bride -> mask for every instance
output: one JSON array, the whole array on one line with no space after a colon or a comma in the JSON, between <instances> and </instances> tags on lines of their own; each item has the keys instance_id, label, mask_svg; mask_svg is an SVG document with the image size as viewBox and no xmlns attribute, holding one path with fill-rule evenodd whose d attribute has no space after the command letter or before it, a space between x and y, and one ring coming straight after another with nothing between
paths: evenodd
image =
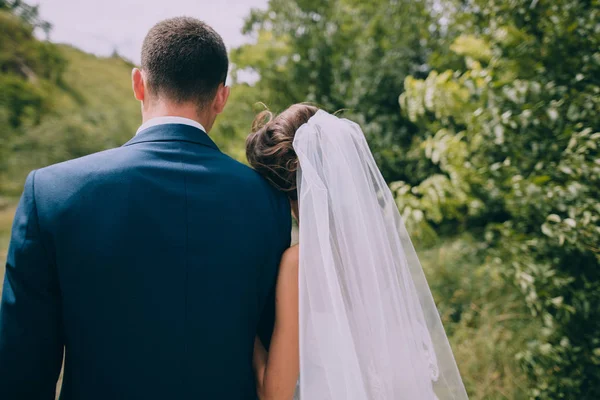
<instances>
[{"instance_id":1,"label":"bride","mask_svg":"<svg viewBox=\"0 0 600 400\"><path fill-rule=\"evenodd\" d=\"M259 339L255 340L254 365L260 399L345 400L425 400L468 399L422 269L398 211L393 197L376 165L360 127L347 119L341 119L310 105L296 104L274 117L267 110L259 115L247 140L247 157L251 165L275 186L288 194L299 229L299 245L288 249L282 259L276 287L276 319L271 343L268 353Z\"/></svg>"}]
</instances>

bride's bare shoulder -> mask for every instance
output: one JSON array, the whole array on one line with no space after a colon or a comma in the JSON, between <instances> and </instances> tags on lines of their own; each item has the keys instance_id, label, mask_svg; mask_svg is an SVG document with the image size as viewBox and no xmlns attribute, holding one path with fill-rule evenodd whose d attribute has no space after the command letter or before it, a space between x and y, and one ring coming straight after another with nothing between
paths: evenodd
<instances>
[{"instance_id":1,"label":"bride's bare shoulder","mask_svg":"<svg viewBox=\"0 0 600 400\"><path fill-rule=\"evenodd\" d=\"M297 267L299 262L299 245L294 245L286 250L283 254L281 260L280 265L280 269L283 268Z\"/></svg>"}]
</instances>

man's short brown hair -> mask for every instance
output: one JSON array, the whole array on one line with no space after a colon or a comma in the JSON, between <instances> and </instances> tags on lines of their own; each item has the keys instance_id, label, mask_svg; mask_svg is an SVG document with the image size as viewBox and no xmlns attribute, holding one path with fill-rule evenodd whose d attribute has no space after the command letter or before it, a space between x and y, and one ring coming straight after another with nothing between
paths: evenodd
<instances>
[{"instance_id":1,"label":"man's short brown hair","mask_svg":"<svg viewBox=\"0 0 600 400\"><path fill-rule=\"evenodd\" d=\"M153 95L169 99L178 103L192 101L196 102L200 108L214 99L219 84L224 83L227 75L228 67L228 58L226 48L221 37L207 24L194 18L186 17L177 17L160 22L150 29L143 42L141 58L141 66L146 75L148 89Z\"/></svg>"}]
</instances>

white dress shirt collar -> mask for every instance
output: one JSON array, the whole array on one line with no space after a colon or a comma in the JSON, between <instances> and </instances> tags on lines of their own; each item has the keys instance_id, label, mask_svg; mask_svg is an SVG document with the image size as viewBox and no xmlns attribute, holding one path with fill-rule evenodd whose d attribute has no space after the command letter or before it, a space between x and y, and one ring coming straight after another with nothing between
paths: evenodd
<instances>
[{"instance_id":1,"label":"white dress shirt collar","mask_svg":"<svg viewBox=\"0 0 600 400\"><path fill-rule=\"evenodd\" d=\"M159 125L168 124L180 124L192 126L201 130L206 133L205 128L198 122L187 118L175 116L163 116L161 117L155 117L150 119L141 125L137 130L136 135L140 134L140 133L148 128Z\"/></svg>"}]
</instances>

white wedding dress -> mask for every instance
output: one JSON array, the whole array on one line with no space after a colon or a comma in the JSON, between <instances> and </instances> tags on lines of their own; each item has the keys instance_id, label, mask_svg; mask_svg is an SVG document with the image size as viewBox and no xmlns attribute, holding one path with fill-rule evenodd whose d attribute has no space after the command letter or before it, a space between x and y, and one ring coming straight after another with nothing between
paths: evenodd
<instances>
[{"instance_id":1,"label":"white wedding dress","mask_svg":"<svg viewBox=\"0 0 600 400\"><path fill-rule=\"evenodd\" d=\"M300 294L300 376L296 400L429 400L468 399L425 277L392 195L375 163L360 127L351 121L338 118L323 111L319 111L295 133L294 148L299 158L300 168L298 173L300 266L299 278Z\"/></svg>"}]
</instances>

